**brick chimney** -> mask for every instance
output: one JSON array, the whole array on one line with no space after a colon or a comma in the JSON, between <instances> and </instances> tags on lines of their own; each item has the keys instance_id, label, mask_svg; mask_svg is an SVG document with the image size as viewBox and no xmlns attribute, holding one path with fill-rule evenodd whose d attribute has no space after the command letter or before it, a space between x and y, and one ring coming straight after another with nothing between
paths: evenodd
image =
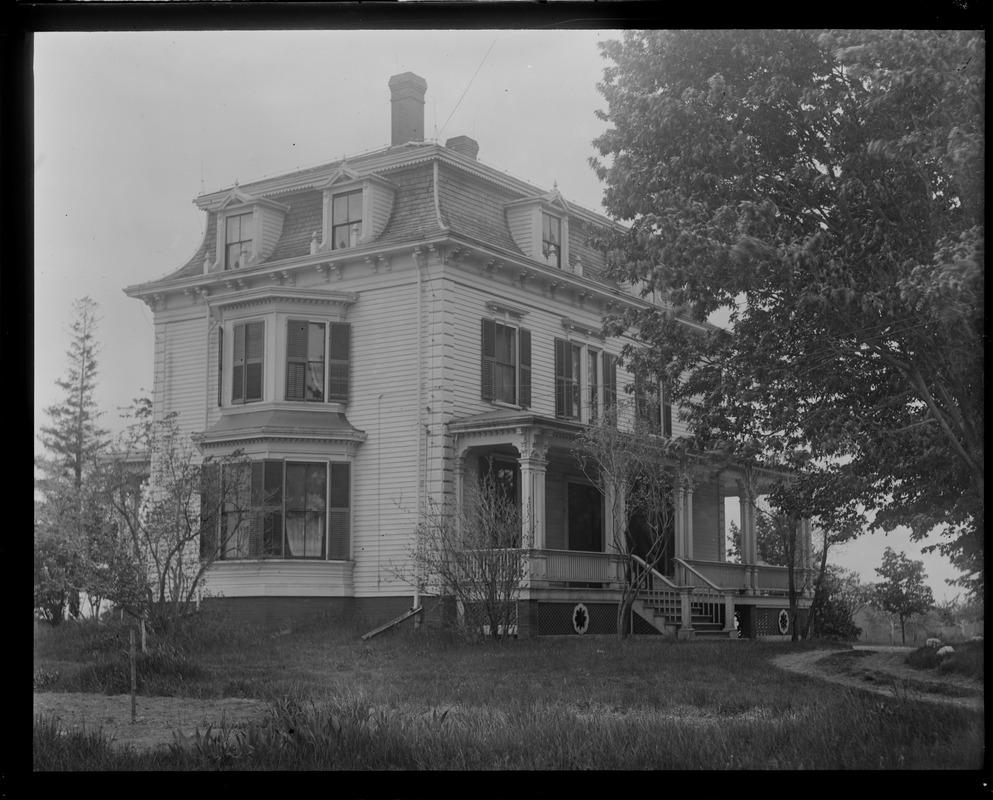
<instances>
[{"instance_id":1,"label":"brick chimney","mask_svg":"<svg viewBox=\"0 0 993 800\"><path fill-rule=\"evenodd\" d=\"M424 141L424 99L427 87L426 81L413 73L407 72L390 77L389 84L391 92L392 116L392 134L391 145L396 146L411 141Z\"/></svg>"},{"instance_id":2,"label":"brick chimney","mask_svg":"<svg viewBox=\"0 0 993 800\"><path fill-rule=\"evenodd\" d=\"M479 147L478 143L470 137L462 135L462 136L453 137L446 141L445 147L453 150L471 159L476 160L478 155Z\"/></svg>"}]
</instances>

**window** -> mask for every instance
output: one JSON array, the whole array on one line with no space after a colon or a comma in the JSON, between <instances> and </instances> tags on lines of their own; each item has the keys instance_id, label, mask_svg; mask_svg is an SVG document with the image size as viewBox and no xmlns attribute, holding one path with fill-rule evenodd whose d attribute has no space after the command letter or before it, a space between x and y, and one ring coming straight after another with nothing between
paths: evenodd
<instances>
[{"instance_id":1,"label":"window","mask_svg":"<svg viewBox=\"0 0 993 800\"><path fill-rule=\"evenodd\" d=\"M616 404L616 357L609 354L569 340L555 339L555 412L557 417L578 420L587 423L593 422L603 410L611 408Z\"/></svg>"},{"instance_id":2,"label":"window","mask_svg":"<svg viewBox=\"0 0 993 800\"><path fill-rule=\"evenodd\" d=\"M667 437L672 437L672 409L667 386L659 384L642 375L636 375L635 382L635 409L637 419L647 426L649 432Z\"/></svg>"},{"instance_id":3,"label":"window","mask_svg":"<svg viewBox=\"0 0 993 800\"><path fill-rule=\"evenodd\" d=\"M561 256L562 252L561 241L561 223L560 219L543 211L541 215L542 225L542 257L546 264L561 268Z\"/></svg>"},{"instance_id":4,"label":"window","mask_svg":"<svg viewBox=\"0 0 993 800\"><path fill-rule=\"evenodd\" d=\"M238 404L261 401L263 393L263 368L264 322L253 322L234 325L234 331L231 403Z\"/></svg>"},{"instance_id":5,"label":"window","mask_svg":"<svg viewBox=\"0 0 993 800\"><path fill-rule=\"evenodd\" d=\"M278 460L264 460L245 465L205 465L201 495L201 555L212 552L221 560L276 558L283 559L348 560L350 545L350 467L349 463L285 462ZM219 486L221 497L211 494ZM219 513L212 515L211 508L219 509Z\"/></svg>"},{"instance_id":6,"label":"window","mask_svg":"<svg viewBox=\"0 0 993 800\"><path fill-rule=\"evenodd\" d=\"M564 418L577 419L581 418L581 386L583 346L566 340L555 339L555 382L556 416Z\"/></svg>"},{"instance_id":7,"label":"window","mask_svg":"<svg viewBox=\"0 0 993 800\"><path fill-rule=\"evenodd\" d=\"M490 319L482 319L481 324L482 334L481 385L481 399L529 407L531 403L531 335L528 330L505 325Z\"/></svg>"},{"instance_id":8,"label":"window","mask_svg":"<svg viewBox=\"0 0 993 800\"><path fill-rule=\"evenodd\" d=\"M344 249L356 246L361 238L362 228L362 197L363 193L361 189L332 196L331 245L332 249Z\"/></svg>"},{"instance_id":9,"label":"window","mask_svg":"<svg viewBox=\"0 0 993 800\"><path fill-rule=\"evenodd\" d=\"M347 402L349 390L349 369L350 325L346 323L328 323L303 320L288 320L287 328L286 399L309 402Z\"/></svg>"},{"instance_id":10,"label":"window","mask_svg":"<svg viewBox=\"0 0 993 800\"><path fill-rule=\"evenodd\" d=\"M253 212L230 216L225 219L225 236L224 269L229 270L247 266L247 262L251 255L253 244Z\"/></svg>"}]
</instances>

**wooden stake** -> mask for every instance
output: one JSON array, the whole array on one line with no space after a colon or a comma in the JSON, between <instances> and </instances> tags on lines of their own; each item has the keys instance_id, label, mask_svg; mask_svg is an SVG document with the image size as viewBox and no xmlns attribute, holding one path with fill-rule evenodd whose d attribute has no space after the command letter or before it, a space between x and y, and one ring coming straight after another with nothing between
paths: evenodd
<instances>
[{"instance_id":1,"label":"wooden stake","mask_svg":"<svg viewBox=\"0 0 993 800\"><path fill-rule=\"evenodd\" d=\"M130 667L131 689L131 722L135 725L136 719L136 662L135 643L134 628L129 628L130 650Z\"/></svg>"},{"instance_id":2,"label":"wooden stake","mask_svg":"<svg viewBox=\"0 0 993 800\"><path fill-rule=\"evenodd\" d=\"M143 654L147 654L147 649L146 630L145 621L142 617L140 621L141 637L141 649Z\"/></svg>"}]
</instances>

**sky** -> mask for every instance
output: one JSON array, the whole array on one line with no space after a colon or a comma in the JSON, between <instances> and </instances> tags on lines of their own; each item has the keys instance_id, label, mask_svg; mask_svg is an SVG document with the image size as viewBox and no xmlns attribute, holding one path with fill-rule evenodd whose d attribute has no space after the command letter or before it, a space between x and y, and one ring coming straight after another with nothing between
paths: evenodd
<instances>
[{"instance_id":1,"label":"sky","mask_svg":"<svg viewBox=\"0 0 993 800\"><path fill-rule=\"evenodd\" d=\"M479 142L479 160L547 191L556 184L568 201L602 213L602 187L589 165L594 139L608 127L594 113L606 105L595 87L608 63L601 57L596 43L621 37L615 30L449 30L45 32L34 38L34 430L47 420L44 409L61 399L55 381L64 373L73 301L87 295L97 302L100 320L97 400L106 429L119 430L119 410L151 387L153 354L152 312L141 302L127 297L122 289L166 275L186 262L202 241L205 216L192 203L197 194L385 147L390 140L390 75L411 71L426 79L425 138L441 142L465 134ZM957 575L945 558L925 554L900 531L865 537L840 549L834 561L872 581L886 545L923 561L937 599L957 594L943 579Z\"/></svg>"}]
</instances>

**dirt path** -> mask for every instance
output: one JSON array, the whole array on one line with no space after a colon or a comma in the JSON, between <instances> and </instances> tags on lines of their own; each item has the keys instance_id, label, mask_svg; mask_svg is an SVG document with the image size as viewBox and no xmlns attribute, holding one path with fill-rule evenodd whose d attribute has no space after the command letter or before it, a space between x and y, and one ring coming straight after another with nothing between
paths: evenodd
<instances>
[{"instance_id":1,"label":"dirt path","mask_svg":"<svg viewBox=\"0 0 993 800\"><path fill-rule=\"evenodd\" d=\"M905 660L909 649L889 646L855 646L854 650L866 652L845 671L837 671L822 661L834 654L846 652L817 650L793 653L777 657L772 663L780 668L848 686L888 696L898 696L980 710L984 710L984 686L981 682L961 676L935 674L915 670L906 665ZM945 687L970 696L955 696L940 692Z\"/></svg>"}]
</instances>

